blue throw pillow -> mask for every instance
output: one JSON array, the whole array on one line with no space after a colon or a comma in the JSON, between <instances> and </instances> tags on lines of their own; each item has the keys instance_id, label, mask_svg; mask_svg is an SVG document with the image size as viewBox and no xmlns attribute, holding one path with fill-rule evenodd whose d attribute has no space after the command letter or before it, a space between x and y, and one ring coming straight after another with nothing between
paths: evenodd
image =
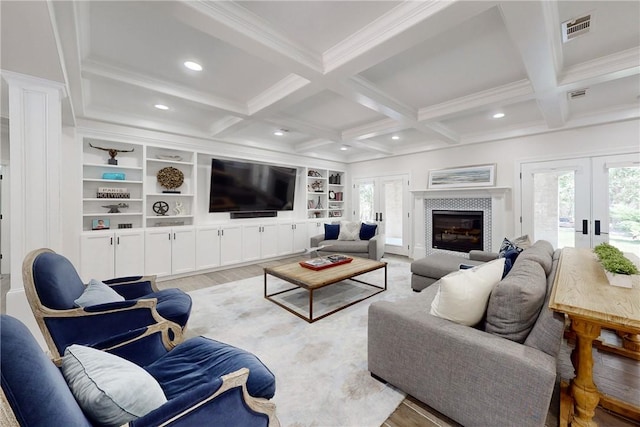
<instances>
[{"instance_id":1,"label":"blue throw pillow","mask_svg":"<svg viewBox=\"0 0 640 427\"><path fill-rule=\"evenodd\" d=\"M499 258L505 258L505 262L503 274L503 279L507 275L513 266L518 256L522 250L517 250L520 248L509 248L499 254Z\"/></svg>"},{"instance_id":2,"label":"blue throw pillow","mask_svg":"<svg viewBox=\"0 0 640 427\"><path fill-rule=\"evenodd\" d=\"M338 224L324 224L325 232L325 240L337 240L340 232L340 225Z\"/></svg>"},{"instance_id":3,"label":"blue throw pillow","mask_svg":"<svg viewBox=\"0 0 640 427\"><path fill-rule=\"evenodd\" d=\"M377 226L377 224L370 224L362 223L361 226L359 236L360 240L369 240L374 237L376 232Z\"/></svg>"}]
</instances>

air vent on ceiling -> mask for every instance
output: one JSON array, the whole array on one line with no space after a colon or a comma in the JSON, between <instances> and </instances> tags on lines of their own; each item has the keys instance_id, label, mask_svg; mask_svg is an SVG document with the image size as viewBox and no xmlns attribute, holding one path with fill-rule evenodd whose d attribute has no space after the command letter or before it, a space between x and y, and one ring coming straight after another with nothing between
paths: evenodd
<instances>
[{"instance_id":1,"label":"air vent on ceiling","mask_svg":"<svg viewBox=\"0 0 640 427\"><path fill-rule=\"evenodd\" d=\"M587 88L585 88L583 89L576 90L574 91L568 92L568 96L569 100L585 97L587 93Z\"/></svg>"},{"instance_id":2,"label":"air vent on ceiling","mask_svg":"<svg viewBox=\"0 0 640 427\"><path fill-rule=\"evenodd\" d=\"M563 42L565 43L577 37L585 34L589 32L591 25L591 14L589 14L584 16L567 21L562 24L562 32Z\"/></svg>"}]
</instances>

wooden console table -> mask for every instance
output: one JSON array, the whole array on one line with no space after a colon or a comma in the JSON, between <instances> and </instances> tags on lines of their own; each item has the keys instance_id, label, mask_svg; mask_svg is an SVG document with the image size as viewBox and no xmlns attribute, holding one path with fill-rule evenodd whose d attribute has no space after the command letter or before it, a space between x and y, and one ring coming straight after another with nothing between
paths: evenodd
<instances>
[{"instance_id":1,"label":"wooden console table","mask_svg":"<svg viewBox=\"0 0 640 427\"><path fill-rule=\"evenodd\" d=\"M561 425L588 427L598 426L593 420L595 408L599 405L630 418L640 420L640 407L600 393L593 380L593 367L592 344L600 335L601 327L625 333L640 334L640 280L635 280L632 288L623 288L610 285L602 267L594 253L589 249L563 248L561 255L549 305L552 310L567 314L571 322L571 329L576 335L576 343L571 358L576 374L569 387L569 392L572 403L571 413L565 413L565 405L561 405Z\"/></svg>"}]
</instances>

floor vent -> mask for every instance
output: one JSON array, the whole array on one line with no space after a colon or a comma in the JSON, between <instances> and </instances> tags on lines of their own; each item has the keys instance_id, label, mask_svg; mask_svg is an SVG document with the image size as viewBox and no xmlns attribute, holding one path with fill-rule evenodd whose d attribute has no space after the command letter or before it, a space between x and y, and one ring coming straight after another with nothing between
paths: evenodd
<instances>
[{"instance_id":1,"label":"floor vent","mask_svg":"<svg viewBox=\"0 0 640 427\"><path fill-rule=\"evenodd\" d=\"M585 97L587 93L587 88L582 89L577 90L569 92L568 93L568 99L571 100L579 98Z\"/></svg>"},{"instance_id":2,"label":"floor vent","mask_svg":"<svg viewBox=\"0 0 640 427\"><path fill-rule=\"evenodd\" d=\"M562 32L563 42L565 43L577 37L585 34L589 32L591 24L591 14L582 17L576 18L562 23Z\"/></svg>"}]
</instances>

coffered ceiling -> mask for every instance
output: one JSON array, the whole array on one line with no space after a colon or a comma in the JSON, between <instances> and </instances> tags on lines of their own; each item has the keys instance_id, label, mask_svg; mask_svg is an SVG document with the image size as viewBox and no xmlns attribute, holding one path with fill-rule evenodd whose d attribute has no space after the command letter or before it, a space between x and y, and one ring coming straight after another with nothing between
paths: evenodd
<instances>
[{"instance_id":1,"label":"coffered ceiling","mask_svg":"<svg viewBox=\"0 0 640 427\"><path fill-rule=\"evenodd\" d=\"M140 1L10 2L2 0L2 68L61 81L68 87L64 120L69 123L87 119L138 127L308 156L350 162L640 117L640 1ZM562 23L590 15L590 30L563 44ZM186 60L198 63L204 69L194 72L183 65ZM586 95L571 100L567 93L586 88ZM167 105L167 111L154 108L156 104ZM494 113L504 113L504 118L493 118ZM273 133L283 128L281 137Z\"/></svg>"}]
</instances>

